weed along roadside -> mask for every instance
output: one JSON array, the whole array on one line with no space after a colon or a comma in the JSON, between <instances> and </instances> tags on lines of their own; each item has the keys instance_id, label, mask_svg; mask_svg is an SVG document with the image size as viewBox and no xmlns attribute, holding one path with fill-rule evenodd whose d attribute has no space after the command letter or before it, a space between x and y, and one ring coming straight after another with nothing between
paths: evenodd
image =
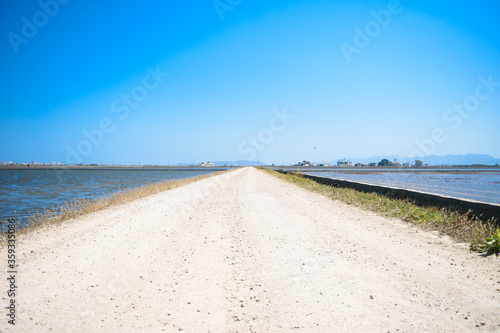
<instances>
[{"instance_id":1,"label":"weed along roadside","mask_svg":"<svg viewBox=\"0 0 500 333\"><path fill-rule=\"evenodd\" d=\"M211 173L211 174L176 180L171 180L150 184L124 191L120 191L109 195L97 197L92 197L88 199L78 199L66 202L65 204L51 207L44 210L29 214L23 221L23 218L16 218L16 226L20 233L24 233L32 231L40 227L52 225L57 225L63 222L96 212L112 206L123 204L165 191L184 186L197 181L209 178L227 173L237 169L228 170ZM3 227L1 232L3 237L0 240L0 246L5 238L5 231Z\"/></svg>"},{"instance_id":2,"label":"weed along roadside","mask_svg":"<svg viewBox=\"0 0 500 333\"><path fill-rule=\"evenodd\" d=\"M337 200L390 217L395 217L419 226L428 230L434 230L451 237L457 242L467 242L471 244L471 250L480 252L497 253L496 229L498 225L498 218L482 219L468 212L453 211L430 205L424 206L418 205L408 199L403 200L392 198L375 193L368 193L349 188L335 187L319 183L296 173L281 173L275 170L263 169L267 173L303 188L323 195L334 200Z\"/></svg>"}]
</instances>

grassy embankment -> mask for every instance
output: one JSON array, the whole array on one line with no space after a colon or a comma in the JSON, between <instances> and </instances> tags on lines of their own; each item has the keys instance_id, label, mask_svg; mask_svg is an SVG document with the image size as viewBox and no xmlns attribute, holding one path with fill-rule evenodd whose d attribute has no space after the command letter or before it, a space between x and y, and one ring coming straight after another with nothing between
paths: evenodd
<instances>
[{"instance_id":1,"label":"grassy embankment","mask_svg":"<svg viewBox=\"0 0 500 333\"><path fill-rule=\"evenodd\" d=\"M373 193L366 193L346 188L338 188L326 185L320 184L296 174L284 174L268 169L263 170L274 176L285 180L306 189L323 195L332 199L337 200L379 213L386 216L400 218L406 221L420 226L428 230L435 230L439 232L450 236L457 241L462 242L470 242L472 247L484 243L485 239L494 235L496 226L496 220L485 221L468 215L433 207L425 207L419 206L407 200L399 200L390 198Z\"/></svg>"},{"instance_id":2,"label":"grassy embankment","mask_svg":"<svg viewBox=\"0 0 500 333\"><path fill-rule=\"evenodd\" d=\"M63 205L54 206L45 210L30 214L24 222L22 219L16 219L20 233L28 232L40 227L49 225L53 225L85 215L96 212L111 206L126 203L158 193L183 186L200 180L231 171L231 169L210 174L183 179L173 180L149 184L143 186L98 197L92 197L88 199L79 199L67 202Z\"/></svg>"}]
</instances>

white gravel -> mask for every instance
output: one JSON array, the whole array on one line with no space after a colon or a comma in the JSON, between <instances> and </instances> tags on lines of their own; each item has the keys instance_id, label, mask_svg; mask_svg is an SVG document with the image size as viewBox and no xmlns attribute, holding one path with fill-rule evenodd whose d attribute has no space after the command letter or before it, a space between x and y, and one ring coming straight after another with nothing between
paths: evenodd
<instances>
[{"instance_id":1,"label":"white gravel","mask_svg":"<svg viewBox=\"0 0 500 333\"><path fill-rule=\"evenodd\" d=\"M18 321L14 331L3 313L0 319L0 331L35 332L325 332L500 332L500 258L492 256L486 258L468 252L466 245L453 243L432 233L422 231L398 220L378 216L301 189L253 168L244 168L89 215L80 219L45 229L18 239ZM6 248L1 249L0 270L7 272ZM5 313L7 281L2 277L2 307Z\"/></svg>"}]
</instances>

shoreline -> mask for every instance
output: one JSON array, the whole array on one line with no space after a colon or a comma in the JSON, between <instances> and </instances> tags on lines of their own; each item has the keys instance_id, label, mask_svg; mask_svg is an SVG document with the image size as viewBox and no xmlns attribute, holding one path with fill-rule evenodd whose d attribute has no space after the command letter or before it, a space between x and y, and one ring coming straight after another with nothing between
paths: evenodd
<instances>
[{"instance_id":1,"label":"shoreline","mask_svg":"<svg viewBox=\"0 0 500 333\"><path fill-rule=\"evenodd\" d=\"M267 169L305 170L313 170L320 172L332 170L359 171L372 171L387 172L396 170L399 172L415 172L423 170L439 172L449 170L460 170L481 169L481 171L500 171L500 166L496 165L468 165L446 166L432 166L410 167L385 166L381 167L375 166L371 167L367 166L358 167L352 166L339 166L317 167L280 166L267 166L258 166ZM184 165L180 166L164 165L94 165L90 164L88 165L4 165L0 165L0 170L7 170L11 169L16 170L35 169L60 170L83 169L180 169L217 169L249 167L252 166L230 165L208 167L196 165ZM257 167L258 165L253 166Z\"/></svg>"},{"instance_id":2,"label":"shoreline","mask_svg":"<svg viewBox=\"0 0 500 333\"><path fill-rule=\"evenodd\" d=\"M444 205L432 199L437 198L432 194L422 197L410 191L388 187L384 187L354 182L344 181L289 172L272 170L264 170L272 175L313 192L318 193L332 200L338 200L384 216L394 217L426 229L437 231L451 237L460 242L470 242L470 250L485 242L486 238L493 236L500 221L492 218L488 219L479 218L469 211L452 210L453 206ZM497 216L500 207L495 205L493 209L493 215ZM451 202L447 197L445 203ZM415 198L417 202L410 200Z\"/></svg>"},{"instance_id":3,"label":"shoreline","mask_svg":"<svg viewBox=\"0 0 500 333\"><path fill-rule=\"evenodd\" d=\"M398 200L408 200L420 206L433 206L446 209L448 211L457 211L463 214L469 212L484 220L492 220L500 221L500 204L496 203L480 201L466 198L455 197L442 194L429 192L413 189L403 188L386 185L366 183L367 182L322 177L306 174L298 174L292 171L276 170L275 171L286 174L295 175L313 180L318 183L335 187L350 188L366 193L374 193Z\"/></svg>"},{"instance_id":4,"label":"shoreline","mask_svg":"<svg viewBox=\"0 0 500 333\"><path fill-rule=\"evenodd\" d=\"M276 170L280 169L292 171L303 170L318 172L345 171L354 173L358 172L362 173L379 172L402 172L400 173L409 172L435 172L437 173L451 171L462 172L466 173L473 172L496 172L500 171L500 166L450 166L442 167L438 166L416 167L397 167L393 166L375 167L377 166L371 167L334 166L326 167L296 167L280 166L268 167L267 165L264 169Z\"/></svg>"},{"instance_id":5,"label":"shoreline","mask_svg":"<svg viewBox=\"0 0 500 333\"><path fill-rule=\"evenodd\" d=\"M11 217L5 217L0 220L0 235L4 233L4 220L15 219L20 232L28 232L32 229L35 229L42 225L59 224L65 221L89 214L113 206L129 202L161 192L184 186L197 181L233 171L235 169L222 169L206 175L202 175L185 178L162 181L143 185L125 190L117 191L107 195L96 196L92 195L88 198L78 198L66 201L66 204L54 205L46 208L24 216L19 215ZM23 219L27 222L22 223Z\"/></svg>"},{"instance_id":6,"label":"shoreline","mask_svg":"<svg viewBox=\"0 0 500 333\"><path fill-rule=\"evenodd\" d=\"M52 166L48 165L19 166L16 165L1 165L0 170L112 170L116 169L125 170L129 169L130 170L191 170L195 169L204 170L225 170L229 168L237 168L237 166L217 166L213 167L191 166L139 166L99 165L84 165L80 166L76 165L56 165Z\"/></svg>"}]
</instances>

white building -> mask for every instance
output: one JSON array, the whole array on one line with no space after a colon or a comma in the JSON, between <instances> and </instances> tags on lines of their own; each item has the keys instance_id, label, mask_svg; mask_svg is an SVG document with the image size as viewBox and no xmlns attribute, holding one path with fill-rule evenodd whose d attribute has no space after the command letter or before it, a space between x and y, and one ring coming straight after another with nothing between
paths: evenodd
<instances>
[{"instance_id":1,"label":"white building","mask_svg":"<svg viewBox=\"0 0 500 333\"><path fill-rule=\"evenodd\" d=\"M345 160L338 160L337 162L337 166L353 166L353 163L349 161Z\"/></svg>"},{"instance_id":2,"label":"white building","mask_svg":"<svg viewBox=\"0 0 500 333\"><path fill-rule=\"evenodd\" d=\"M298 162L295 166L307 167L311 166L311 163L308 161L303 160L305 161L301 162Z\"/></svg>"}]
</instances>

